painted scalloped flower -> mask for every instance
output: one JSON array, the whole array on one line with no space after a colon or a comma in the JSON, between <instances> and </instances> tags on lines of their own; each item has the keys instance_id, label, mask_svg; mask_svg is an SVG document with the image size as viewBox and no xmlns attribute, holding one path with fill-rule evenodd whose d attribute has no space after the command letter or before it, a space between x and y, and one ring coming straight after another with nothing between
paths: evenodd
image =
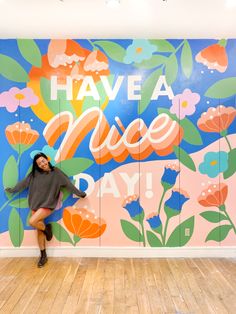
<instances>
[{"instance_id":1,"label":"painted scalloped flower","mask_svg":"<svg viewBox=\"0 0 236 314\"><path fill-rule=\"evenodd\" d=\"M42 152L48 157L48 159L53 166L56 164L55 159L56 154L57 152L54 148L49 146L50 145L46 145L41 149L43 150L35 150L30 153L30 157L33 159L36 154Z\"/></svg>"},{"instance_id":2,"label":"painted scalloped flower","mask_svg":"<svg viewBox=\"0 0 236 314\"><path fill-rule=\"evenodd\" d=\"M172 100L172 105L170 109L170 111L171 113L176 115L180 120L184 119L186 115L191 115L195 112L196 108L196 104L200 101L200 96L198 93L194 93L189 89L185 89L182 94L178 94L174 96L174 98Z\"/></svg>"},{"instance_id":3,"label":"painted scalloped flower","mask_svg":"<svg viewBox=\"0 0 236 314\"><path fill-rule=\"evenodd\" d=\"M20 89L16 87L12 87L9 91L2 92L0 95L0 107L6 107L7 111L10 112L14 112L17 110L18 106L20 106L24 108L31 107L32 105L36 105L39 101L39 99L34 93L32 89L28 87L21 89Z\"/></svg>"},{"instance_id":4,"label":"painted scalloped flower","mask_svg":"<svg viewBox=\"0 0 236 314\"><path fill-rule=\"evenodd\" d=\"M217 177L219 174L220 173L226 171L228 168L228 153L223 151L218 151L220 152L210 152L206 153L204 157L204 161L199 165L199 169L200 173L208 175L208 177L213 178Z\"/></svg>"},{"instance_id":5,"label":"painted scalloped flower","mask_svg":"<svg viewBox=\"0 0 236 314\"><path fill-rule=\"evenodd\" d=\"M124 62L127 64L129 64L133 62L137 63L141 63L144 60L150 59L151 58L153 53L157 50L157 47L156 46L151 44L148 40L142 39L135 39L132 44L128 46L126 50L126 54L124 58Z\"/></svg>"}]
</instances>

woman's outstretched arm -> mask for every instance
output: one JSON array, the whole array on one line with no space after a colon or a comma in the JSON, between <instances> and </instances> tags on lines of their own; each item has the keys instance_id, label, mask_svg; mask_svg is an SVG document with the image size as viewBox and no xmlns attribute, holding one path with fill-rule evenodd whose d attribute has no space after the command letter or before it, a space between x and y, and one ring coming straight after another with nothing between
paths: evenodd
<instances>
[{"instance_id":1,"label":"woman's outstretched arm","mask_svg":"<svg viewBox=\"0 0 236 314\"><path fill-rule=\"evenodd\" d=\"M5 191L10 193L14 193L22 191L29 187L29 185L32 174L30 173L29 175L22 180L20 181L12 188L9 187L5 188Z\"/></svg>"},{"instance_id":2,"label":"woman's outstretched arm","mask_svg":"<svg viewBox=\"0 0 236 314\"><path fill-rule=\"evenodd\" d=\"M56 168L58 173L61 186L61 187L65 187L68 191L82 198L86 197L86 193L78 189L72 184L70 180L65 173L58 168Z\"/></svg>"}]
</instances>

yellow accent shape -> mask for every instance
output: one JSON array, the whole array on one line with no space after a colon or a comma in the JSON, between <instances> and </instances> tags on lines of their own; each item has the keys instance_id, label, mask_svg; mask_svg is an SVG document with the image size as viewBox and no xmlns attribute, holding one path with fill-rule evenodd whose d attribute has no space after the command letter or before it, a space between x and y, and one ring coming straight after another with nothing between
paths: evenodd
<instances>
[{"instance_id":1,"label":"yellow accent shape","mask_svg":"<svg viewBox=\"0 0 236 314\"><path fill-rule=\"evenodd\" d=\"M107 106L108 102L109 104L109 99L110 98L106 97L104 103L102 104L100 109L103 111L104 111Z\"/></svg>"},{"instance_id":2,"label":"yellow accent shape","mask_svg":"<svg viewBox=\"0 0 236 314\"><path fill-rule=\"evenodd\" d=\"M25 96L23 94L19 93L17 94L15 94L15 98L19 100L21 100L25 98Z\"/></svg>"},{"instance_id":3,"label":"yellow accent shape","mask_svg":"<svg viewBox=\"0 0 236 314\"><path fill-rule=\"evenodd\" d=\"M217 163L217 161L215 160L211 161L210 164L211 166L215 166Z\"/></svg>"},{"instance_id":4,"label":"yellow accent shape","mask_svg":"<svg viewBox=\"0 0 236 314\"><path fill-rule=\"evenodd\" d=\"M82 83L82 81L76 81L78 82L73 81L73 98L70 102L75 112L77 117L78 117L82 114L83 98L82 100L78 100L76 99L78 94L79 89Z\"/></svg>"},{"instance_id":5,"label":"yellow accent shape","mask_svg":"<svg viewBox=\"0 0 236 314\"><path fill-rule=\"evenodd\" d=\"M183 108L186 108L188 106L188 102L187 101L183 101L181 105L182 105Z\"/></svg>"},{"instance_id":6,"label":"yellow accent shape","mask_svg":"<svg viewBox=\"0 0 236 314\"><path fill-rule=\"evenodd\" d=\"M47 106L43 100L41 95L40 86L40 82L38 81L31 81L27 83L27 86L33 89L34 93L39 97L39 103L36 105L31 106L31 108L32 110L39 119L46 123L48 123L51 118L53 118L54 114Z\"/></svg>"}]
</instances>

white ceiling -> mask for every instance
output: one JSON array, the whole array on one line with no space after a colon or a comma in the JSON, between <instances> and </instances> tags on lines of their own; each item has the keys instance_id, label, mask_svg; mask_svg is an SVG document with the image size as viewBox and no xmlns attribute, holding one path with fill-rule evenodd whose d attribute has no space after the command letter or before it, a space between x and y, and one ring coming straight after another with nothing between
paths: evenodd
<instances>
[{"instance_id":1,"label":"white ceiling","mask_svg":"<svg viewBox=\"0 0 236 314\"><path fill-rule=\"evenodd\" d=\"M126 0L120 0L121 2L117 8L112 8L106 5L104 0L0 0L0 38L98 38L215 38L236 38L236 0Z\"/></svg>"}]
</instances>

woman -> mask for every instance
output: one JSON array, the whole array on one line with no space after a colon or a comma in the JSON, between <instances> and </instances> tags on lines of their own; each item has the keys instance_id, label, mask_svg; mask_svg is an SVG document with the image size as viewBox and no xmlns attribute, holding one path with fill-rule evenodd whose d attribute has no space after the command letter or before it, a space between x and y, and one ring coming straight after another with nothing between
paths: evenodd
<instances>
[{"instance_id":1,"label":"woman","mask_svg":"<svg viewBox=\"0 0 236 314\"><path fill-rule=\"evenodd\" d=\"M5 191L12 193L22 191L27 188L29 188L28 199L29 207L33 213L28 223L33 227L37 229L37 233L38 243L41 253L38 263L38 267L43 267L47 260L47 256L45 246L45 237L49 242L52 238L52 228L51 224L45 225L44 220L46 218L51 214L57 205L60 192L60 188L65 187L67 190L76 195L83 198L86 196L86 193L78 189L72 184L67 176L58 168L51 165L46 155L42 153L35 154L33 161L32 170L28 176L17 184L14 188L6 188Z\"/></svg>"}]
</instances>

